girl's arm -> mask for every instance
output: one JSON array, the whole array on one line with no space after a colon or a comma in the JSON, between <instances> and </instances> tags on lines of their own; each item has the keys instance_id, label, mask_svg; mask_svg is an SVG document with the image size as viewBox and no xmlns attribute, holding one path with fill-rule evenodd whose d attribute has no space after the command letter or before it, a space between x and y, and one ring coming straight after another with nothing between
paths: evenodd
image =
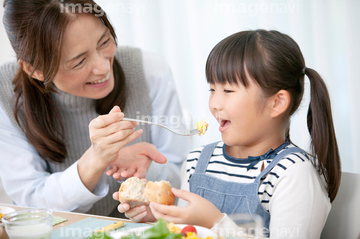
<instances>
[{"instance_id":1,"label":"girl's arm","mask_svg":"<svg viewBox=\"0 0 360 239\"><path fill-rule=\"evenodd\" d=\"M196 194L186 191L173 188L172 190L175 196L184 200L188 202L188 205L186 207L172 206L162 205L157 203L151 202L150 207L152 213L157 219L162 218L168 222L172 222L178 224L186 224L197 225L202 226L208 228L213 228L214 224L223 218L223 214L212 203L200 196Z\"/></svg>"},{"instance_id":2,"label":"girl's arm","mask_svg":"<svg viewBox=\"0 0 360 239\"><path fill-rule=\"evenodd\" d=\"M320 238L321 232L328 216L331 206L328 194L318 173L310 161L306 161L297 163L286 169L280 177L274 188L274 192L269 204L269 209L271 217L270 222L270 238Z\"/></svg>"}]
</instances>

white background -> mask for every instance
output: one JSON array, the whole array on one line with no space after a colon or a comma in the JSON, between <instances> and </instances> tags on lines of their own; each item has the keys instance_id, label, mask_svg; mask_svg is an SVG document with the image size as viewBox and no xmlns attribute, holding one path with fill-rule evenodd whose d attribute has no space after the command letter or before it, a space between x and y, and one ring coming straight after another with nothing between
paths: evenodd
<instances>
[{"instance_id":1,"label":"white background","mask_svg":"<svg viewBox=\"0 0 360 239\"><path fill-rule=\"evenodd\" d=\"M244 30L261 28L278 30L291 36L299 44L305 58L307 66L317 70L323 77L328 86L331 97L334 121L340 152L342 159L343 171L360 173L360 163L357 157L360 153L360 114L359 99L360 81L357 68L360 64L360 26L360 1L354 0L320 0L314 1L306 0L198 0L100 0L96 2L105 9L116 31L119 44L140 47L145 50L157 53L163 56L171 67L179 94L180 100L183 108L192 115L194 123L204 118L210 123L209 129L205 136L193 136L193 147L221 139L217 123L210 114L208 108L208 87L205 77L205 62L210 51L220 40L233 33ZM293 118L291 129L291 138L298 145L306 149L310 143L306 125L306 116L309 96L307 91L300 110ZM0 30L0 64L15 58L1 23ZM3 13L2 6L0 12L2 19Z\"/></svg>"}]
</instances>

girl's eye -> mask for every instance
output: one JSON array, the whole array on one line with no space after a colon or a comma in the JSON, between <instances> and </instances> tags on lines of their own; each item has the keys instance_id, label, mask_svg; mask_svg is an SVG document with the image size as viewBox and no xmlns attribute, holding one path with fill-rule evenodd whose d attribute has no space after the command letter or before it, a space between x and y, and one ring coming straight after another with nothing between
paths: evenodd
<instances>
[{"instance_id":1,"label":"girl's eye","mask_svg":"<svg viewBox=\"0 0 360 239\"><path fill-rule=\"evenodd\" d=\"M215 90L211 88L209 90L210 92L214 92Z\"/></svg>"},{"instance_id":2,"label":"girl's eye","mask_svg":"<svg viewBox=\"0 0 360 239\"><path fill-rule=\"evenodd\" d=\"M235 91L229 90L224 90L225 93L231 93Z\"/></svg>"},{"instance_id":3,"label":"girl's eye","mask_svg":"<svg viewBox=\"0 0 360 239\"><path fill-rule=\"evenodd\" d=\"M78 67L82 65L84 63L85 59L85 58L81 60L78 64L73 67L73 69Z\"/></svg>"}]
</instances>

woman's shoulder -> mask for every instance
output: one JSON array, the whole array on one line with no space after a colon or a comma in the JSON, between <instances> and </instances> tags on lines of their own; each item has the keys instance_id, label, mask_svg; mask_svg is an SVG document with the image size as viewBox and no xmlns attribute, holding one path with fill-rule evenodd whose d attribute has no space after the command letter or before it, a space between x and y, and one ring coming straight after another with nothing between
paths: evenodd
<instances>
[{"instance_id":1,"label":"woman's shoulder","mask_svg":"<svg viewBox=\"0 0 360 239\"><path fill-rule=\"evenodd\" d=\"M17 71L18 71L19 67L16 61L9 61L11 62L7 62L0 65L0 78L2 82L9 82L11 83L13 79L14 78Z\"/></svg>"},{"instance_id":2,"label":"woman's shoulder","mask_svg":"<svg viewBox=\"0 0 360 239\"><path fill-rule=\"evenodd\" d=\"M145 76L146 75L158 75L161 73L165 74L164 73L170 70L170 69L167 63L164 58L159 54L145 50L142 49L137 47L129 46L118 46L117 49L116 53L116 57L121 60L121 59L125 57L128 58L133 58L130 60L134 60L134 58L138 58L141 62L144 69Z\"/></svg>"},{"instance_id":3,"label":"woman's shoulder","mask_svg":"<svg viewBox=\"0 0 360 239\"><path fill-rule=\"evenodd\" d=\"M169 67L164 57L157 53L152 52L144 50L141 50L142 54L142 58L144 65L146 65L151 66L155 68L155 70L159 70L164 71L162 70L167 70Z\"/></svg>"},{"instance_id":4,"label":"woman's shoulder","mask_svg":"<svg viewBox=\"0 0 360 239\"><path fill-rule=\"evenodd\" d=\"M14 87L13 83L12 83L16 74L19 69L19 67L16 61L11 61L0 65L0 86L1 84L0 91L0 103L8 115L12 120L15 125L18 125L13 117L13 113L12 108L14 93Z\"/></svg>"},{"instance_id":5,"label":"woman's shoulder","mask_svg":"<svg viewBox=\"0 0 360 239\"><path fill-rule=\"evenodd\" d=\"M164 58L160 55L159 54L147 51L142 51L142 61L145 77L150 83L154 84L158 84L171 83L170 79L172 78L172 74L169 66Z\"/></svg>"}]
</instances>

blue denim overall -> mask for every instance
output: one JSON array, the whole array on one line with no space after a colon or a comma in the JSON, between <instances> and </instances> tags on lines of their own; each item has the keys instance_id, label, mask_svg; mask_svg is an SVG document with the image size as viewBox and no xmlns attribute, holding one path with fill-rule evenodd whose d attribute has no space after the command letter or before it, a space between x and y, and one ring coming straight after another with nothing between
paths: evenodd
<instances>
[{"instance_id":1,"label":"blue denim overall","mask_svg":"<svg viewBox=\"0 0 360 239\"><path fill-rule=\"evenodd\" d=\"M270 213L264 209L259 199L258 194L259 187L262 179L275 167L277 163L287 155L296 152L305 152L298 147L292 147L284 150L273 158L271 162L255 179L253 183L242 183L227 181L206 174L207 165L218 142L216 142L206 146L202 151L195 170L189 181L190 192L196 193L213 203L221 212L229 215L237 213L252 214L256 214L262 217L264 225L268 232L270 220Z\"/></svg>"}]
</instances>

